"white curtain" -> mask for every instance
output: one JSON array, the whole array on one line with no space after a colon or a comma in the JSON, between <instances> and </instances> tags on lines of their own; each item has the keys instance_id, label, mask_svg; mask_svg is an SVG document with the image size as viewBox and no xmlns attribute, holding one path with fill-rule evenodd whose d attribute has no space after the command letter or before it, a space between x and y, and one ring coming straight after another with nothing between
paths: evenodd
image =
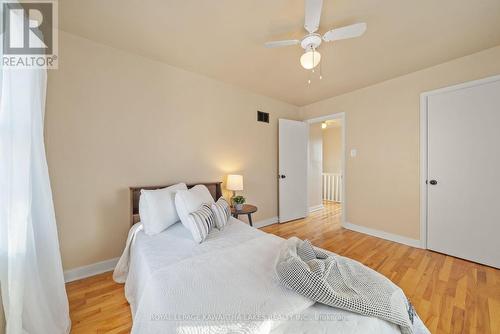
<instances>
[{"instance_id":1,"label":"white curtain","mask_svg":"<svg viewBox=\"0 0 500 334\"><path fill-rule=\"evenodd\" d=\"M47 76L46 69L10 69L2 68L0 78L0 274L2 298L6 320L6 334L33 333L48 334L69 333L70 325L67 298L65 288L53 205L44 145L43 130Z\"/></svg>"}]
</instances>

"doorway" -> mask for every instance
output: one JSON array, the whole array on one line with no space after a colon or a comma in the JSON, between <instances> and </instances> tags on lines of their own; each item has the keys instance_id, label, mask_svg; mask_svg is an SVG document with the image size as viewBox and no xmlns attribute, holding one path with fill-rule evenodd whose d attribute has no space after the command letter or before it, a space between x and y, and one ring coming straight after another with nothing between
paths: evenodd
<instances>
[{"instance_id":1,"label":"doorway","mask_svg":"<svg viewBox=\"0 0 500 334\"><path fill-rule=\"evenodd\" d=\"M334 212L340 216L340 221L344 223L345 211L345 122L344 112L323 117L312 119L306 121L309 125L308 158L308 173L307 177L308 189L308 209L309 213L315 212L321 210L330 212Z\"/></svg>"}]
</instances>

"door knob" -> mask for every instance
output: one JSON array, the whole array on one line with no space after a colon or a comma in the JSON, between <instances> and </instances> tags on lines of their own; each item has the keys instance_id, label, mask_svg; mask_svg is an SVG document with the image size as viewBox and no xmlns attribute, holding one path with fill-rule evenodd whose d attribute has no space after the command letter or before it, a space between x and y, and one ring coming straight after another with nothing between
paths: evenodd
<instances>
[{"instance_id":1,"label":"door knob","mask_svg":"<svg viewBox=\"0 0 500 334\"><path fill-rule=\"evenodd\" d=\"M431 180L428 182L432 185L437 185L437 181L435 180Z\"/></svg>"},{"instance_id":2,"label":"door knob","mask_svg":"<svg viewBox=\"0 0 500 334\"><path fill-rule=\"evenodd\" d=\"M278 175L278 179L279 178L283 179L286 178L286 175Z\"/></svg>"}]
</instances>

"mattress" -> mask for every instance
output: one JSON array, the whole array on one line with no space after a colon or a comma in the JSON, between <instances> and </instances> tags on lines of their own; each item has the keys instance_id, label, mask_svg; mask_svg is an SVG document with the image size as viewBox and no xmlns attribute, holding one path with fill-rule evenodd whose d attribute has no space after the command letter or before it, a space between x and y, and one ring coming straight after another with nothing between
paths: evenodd
<instances>
[{"instance_id":1,"label":"mattress","mask_svg":"<svg viewBox=\"0 0 500 334\"><path fill-rule=\"evenodd\" d=\"M179 223L175 224L160 234L148 237L143 231L138 232L130 249L130 265L125 287L126 297L131 306L134 322L132 333L148 334L153 333L210 333L231 332L266 333L400 333L399 328L395 325L379 319L360 315L323 305L314 303L273 281L273 262L278 250L278 246L284 239L262 232L232 217L223 231L214 230L202 244L195 243L188 230ZM151 321L151 315L156 316L177 310L184 313L192 309L198 312L217 313L238 309L245 314L262 312L267 316L262 319L245 319L237 324L218 321L170 321ZM216 282L219 271L225 277L220 277L220 286ZM232 304L237 296L243 301ZM211 282L202 282L206 277ZM231 274L223 273L229 269Z\"/></svg>"}]
</instances>

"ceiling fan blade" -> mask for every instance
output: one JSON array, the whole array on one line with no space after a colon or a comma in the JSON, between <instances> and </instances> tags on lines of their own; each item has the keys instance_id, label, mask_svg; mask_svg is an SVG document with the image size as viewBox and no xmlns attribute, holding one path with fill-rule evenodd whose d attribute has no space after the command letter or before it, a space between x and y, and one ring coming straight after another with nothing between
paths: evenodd
<instances>
[{"instance_id":1,"label":"ceiling fan blade","mask_svg":"<svg viewBox=\"0 0 500 334\"><path fill-rule=\"evenodd\" d=\"M287 46L300 44L300 40L280 40L282 41L277 41L267 42L263 45L267 48L271 48L282 47Z\"/></svg>"},{"instance_id":2,"label":"ceiling fan blade","mask_svg":"<svg viewBox=\"0 0 500 334\"><path fill-rule=\"evenodd\" d=\"M357 37L363 35L367 28L367 23L358 23L352 25L346 26L339 28L330 30L323 35L323 40L327 42L332 41L347 39Z\"/></svg>"},{"instance_id":3,"label":"ceiling fan blade","mask_svg":"<svg viewBox=\"0 0 500 334\"><path fill-rule=\"evenodd\" d=\"M321 14L322 8L323 0L305 0L305 23L304 28L310 33L316 32L319 28Z\"/></svg>"}]
</instances>

